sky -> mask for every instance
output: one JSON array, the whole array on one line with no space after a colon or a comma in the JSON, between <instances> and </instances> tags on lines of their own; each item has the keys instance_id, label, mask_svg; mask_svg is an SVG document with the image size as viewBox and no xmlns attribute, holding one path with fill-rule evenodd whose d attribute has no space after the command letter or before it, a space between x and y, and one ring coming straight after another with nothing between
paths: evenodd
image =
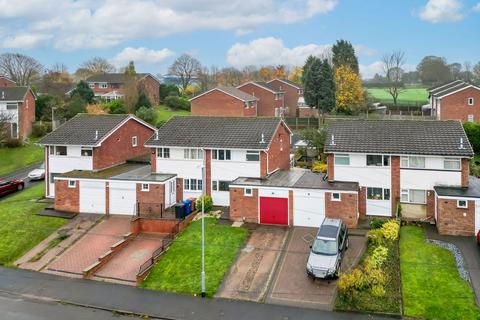
<instances>
[{"instance_id":1,"label":"sky","mask_svg":"<svg viewBox=\"0 0 480 320\"><path fill-rule=\"evenodd\" d=\"M480 61L480 0L403 0L399 1L373 0L146 0L0 0L0 52L18 52L32 56L48 68L56 63L64 63L72 73L86 60L94 56L104 57L118 67L123 67L131 60L135 61L137 71L164 75L175 58L184 53L193 54L204 66L233 67L241 68L247 65L301 65L309 54L322 54L338 39L349 40L354 46L359 59L362 78L371 78L376 72L381 73L381 55L396 50L404 50L406 58L405 70L414 70L419 61L426 55L444 56L449 63L470 61L474 64Z\"/></svg>"}]
</instances>

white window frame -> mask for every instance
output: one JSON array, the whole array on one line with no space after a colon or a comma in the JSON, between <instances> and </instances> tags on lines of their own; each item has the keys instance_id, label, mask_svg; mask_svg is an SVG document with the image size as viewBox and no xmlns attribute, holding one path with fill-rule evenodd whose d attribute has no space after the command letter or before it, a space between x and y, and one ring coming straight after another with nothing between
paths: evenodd
<instances>
[{"instance_id":1,"label":"white window frame","mask_svg":"<svg viewBox=\"0 0 480 320\"><path fill-rule=\"evenodd\" d=\"M468 209L468 201L466 200L457 200L457 208L466 209ZM463 205L459 204L462 202L466 203Z\"/></svg>"},{"instance_id":2,"label":"white window frame","mask_svg":"<svg viewBox=\"0 0 480 320\"><path fill-rule=\"evenodd\" d=\"M6 103L5 107L7 111L8 110L10 111L13 110L18 110L18 103L14 102L16 103L8 102L10 103ZM12 107L13 105L13 109Z\"/></svg>"},{"instance_id":3,"label":"white window frame","mask_svg":"<svg viewBox=\"0 0 480 320\"><path fill-rule=\"evenodd\" d=\"M91 89L95 88L95 83L88 83L89 88L91 88Z\"/></svg>"},{"instance_id":4,"label":"white window frame","mask_svg":"<svg viewBox=\"0 0 480 320\"><path fill-rule=\"evenodd\" d=\"M108 83L99 83L99 88L103 89L107 89L108 87Z\"/></svg>"},{"instance_id":5,"label":"white window frame","mask_svg":"<svg viewBox=\"0 0 480 320\"><path fill-rule=\"evenodd\" d=\"M85 147L81 147L81 156L84 157L92 157L93 155L93 148ZM91 151L91 155L85 155L84 156L83 151Z\"/></svg>"},{"instance_id":6,"label":"white window frame","mask_svg":"<svg viewBox=\"0 0 480 320\"><path fill-rule=\"evenodd\" d=\"M170 157L170 148L157 148L157 158L169 159ZM167 155L169 156L166 156Z\"/></svg>"},{"instance_id":7,"label":"white window frame","mask_svg":"<svg viewBox=\"0 0 480 320\"><path fill-rule=\"evenodd\" d=\"M68 180L68 188L76 188L76 180Z\"/></svg>"},{"instance_id":8,"label":"white window frame","mask_svg":"<svg viewBox=\"0 0 480 320\"><path fill-rule=\"evenodd\" d=\"M390 167L390 162L391 160L389 155L370 154L367 154L365 160L366 158L366 166L369 167ZM381 165L374 165L368 164L368 156L380 156L381 158ZM385 161L387 160L388 161L388 165L385 165Z\"/></svg>"},{"instance_id":9,"label":"white window frame","mask_svg":"<svg viewBox=\"0 0 480 320\"><path fill-rule=\"evenodd\" d=\"M141 191L144 192L149 192L150 190L149 186L150 187L151 186L147 183L142 183L141 186Z\"/></svg>"},{"instance_id":10,"label":"white window frame","mask_svg":"<svg viewBox=\"0 0 480 320\"><path fill-rule=\"evenodd\" d=\"M427 203L427 192L426 190L418 189L401 189L400 194L400 201L401 203L414 204L419 204L423 205ZM412 202L411 199L412 197L410 193L414 191L423 191L425 196L424 197L424 201L422 202ZM408 197L407 198L407 200L403 199L404 196Z\"/></svg>"},{"instance_id":11,"label":"white window frame","mask_svg":"<svg viewBox=\"0 0 480 320\"><path fill-rule=\"evenodd\" d=\"M349 166L350 164L350 158L349 154L334 154L334 164L336 165L345 166ZM337 159L347 159L348 164L338 163L337 163Z\"/></svg>"},{"instance_id":12,"label":"white window frame","mask_svg":"<svg viewBox=\"0 0 480 320\"><path fill-rule=\"evenodd\" d=\"M245 158L247 162L256 162L260 161L260 151L251 150L247 150L246 152L246 156L245 157L247 158ZM258 156L258 160L249 160L248 158L249 154L251 156Z\"/></svg>"},{"instance_id":13,"label":"white window frame","mask_svg":"<svg viewBox=\"0 0 480 320\"><path fill-rule=\"evenodd\" d=\"M391 192L390 188L377 187L367 187L366 194L366 199L372 201L390 201L391 197ZM369 199L368 196L368 190L369 188L372 189L379 189L383 190L381 192L382 198L380 199ZM387 189L388 191L388 195L389 195L388 199L384 199L386 198L385 195Z\"/></svg>"},{"instance_id":14,"label":"white window frame","mask_svg":"<svg viewBox=\"0 0 480 320\"><path fill-rule=\"evenodd\" d=\"M11 137L15 139L19 138L19 128L18 123L14 122L12 122L11 125Z\"/></svg>"},{"instance_id":15,"label":"white window frame","mask_svg":"<svg viewBox=\"0 0 480 320\"><path fill-rule=\"evenodd\" d=\"M468 114L467 117L467 121L470 122L474 122L474 115L472 114Z\"/></svg>"},{"instance_id":16,"label":"white window frame","mask_svg":"<svg viewBox=\"0 0 480 320\"><path fill-rule=\"evenodd\" d=\"M184 151L184 159L189 160L202 160L203 158L203 150L199 148L185 148Z\"/></svg>"},{"instance_id":17,"label":"white window frame","mask_svg":"<svg viewBox=\"0 0 480 320\"><path fill-rule=\"evenodd\" d=\"M66 146L55 146L55 156L62 156L60 157L68 156L68 147ZM60 147L65 148L65 153L64 155L58 154L57 149L58 148Z\"/></svg>"},{"instance_id":18,"label":"white window frame","mask_svg":"<svg viewBox=\"0 0 480 320\"><path fill-rule=\"evenodd\" d=\"M231 150L229 149L213 149L211 155L212 160L219 161L231 161ZM220 157L220 151L223 151L224 157L224 159L219 159ZM228 158L227 156L228 154Z\"/></svg>"},{"instance_id":19,"label":"white window frame","mask_svg":"<svg viewBox=\"0 0 480 320\"><path fill-rule=\"evenodd\" d=\"M133 147L137 147L138 145L138 141L137 136L132 136L131 140L132 146Z\"/></svg>"},{"instance_id":20,"label":"white window frame","mask_svg":"<svg viewBox=\"0 0 480 320\"><path fill-rule=\"evenodd\" d=\"M331 193L331 201L341 201L341 193L336 192L332 192L334 193Z\"/></svg>"},{"instance_id":21,"label":"white window frame","mask_svg":"<svg viewBox=\"0 0 480 320\"><path fill-rule=\"evenodd\" d=\"M467 104L470 106L473 106L474 104L474 99L473 97L469 97L467 100Z\"/></svg>"},{"instance_id":22,"label":"white window frame","mask_svg":"<svg viewBox=\"0 0 480 320\"><path fill-rule=\"evenodd\" d=\"M189 191L202 191L203 183L202 179L190 178L184 178L184 190Z\"/></svg>"},{"instance_id":23,"label":"white window frame","mask_svg":"<svg viewBox=\"0 0 480 320\"><path fill-rule=\"evenodd\" d=\"M457 158L444 158L444 169L446 170L450 170L461 171L461 159ZM458 163L458 168L447 168L446 166L446 162L454 162Z\"/></svg>"},{"instance_id":24,"label":"white window frame","mask_svg":"<svg viewBox=\"0 0 480 320\"><path fill-rule=\"evenodd\" d=\"M223 180L212 180L212 191L225 192L229 192L229 188L231 183L231 181ZM221 182L229 184L228 185L228 190L220 190L220 184Z\"/></svg>"},{"instance_id":25,"label":"white window frame","mask_svg":"<svg viewBox=\"0 0 480 320\"><path fill-rule=\"evenodd\" d=\"M400 167L403 168L424 169L426 168L426 157L422 156L402 156L400 162ZM423 167L413 166L412 165L412 161L410 161L414 158L418 158L423 159Z\"/></svg>"},{"instance_id":26,"label":"white window frame","mask_svg":"<svg viewBox=\"0 0 480 320\"><path fill-rule=\"evenodd\" d=\"M253 192L252 188L245 188L244 191L244 196L251 197L253 196Z\"/></svg>"}]
</instances>

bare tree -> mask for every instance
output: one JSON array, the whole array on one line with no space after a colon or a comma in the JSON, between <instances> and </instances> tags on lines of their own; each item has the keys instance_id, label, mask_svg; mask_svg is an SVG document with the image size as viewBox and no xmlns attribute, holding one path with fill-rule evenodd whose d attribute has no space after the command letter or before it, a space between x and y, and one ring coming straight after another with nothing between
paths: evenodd
<instances>
[{"instance_id":1,"label":"bare tree","mask_svg":"<svg viewBox=\"0 0 480 320\"><path fill-rule=\"evenodd\" d=\"M13 114L8 113L4 112L5 113L0 113L0 145L1 145L7 141L10 137L10 133L11 123L13 118Z\"/></svg>"},{"instance_id":2,"label":"bare tree","mask_svg":"<svg viewBox=\"0 0 480 320\"><path fill-rule=\"evenodd\" d=\"M388 90L389 94L392 96L395 106L397 104L397 100L399 95L402 91L402 83L403 67L405 63L405 53L401 51L396 51L383 55L382 58L383 68L385 76L389 85Z\"/></svg>"},{"instance_id":3,"label":"bare tree","mask_svg":"<svg viewBox=\"0 0 480 320\"><path fill-rule=\"evenodd\" d=\"M192 81L193 78L198 77L198 75L201 70L201 66L200 62L189 54L183 54L176 59L169 69L169 74L176 76L180 79L182 90L184 91Z\"/></svg>"},{"instance_id":4,"label":"bare tree","mask_svg":"<svg viewBox=\"0 0 480 320\"><path fill-rule=\"evenodd\" d=\"M25 86L29 85L34 79L38 78L43 69L43 67L38 61L31 57L22 54L16 53L5 53L0 56L0 75L4 75L14 81L20 86Z\"/></svg>"},{"instance_id":5,"label":"bare tree","mask_svg":"<svg viewBox=\"0 0 480 320\"><path fill-rule=\"evenodd\" d=\"M471 82L473 77L472 67L472 63L469 61L465 61L463 65L464 72L463 73L463 80L467 82Z\"/></svg>"},{"instance_id":6,"label":"bare tree","mask_svg":"<svg viewBox=\"0 0 480 320\"><path fill-rule=\"evenodd\" d=\"M100 57L94 57L90 59L81 64L80 68L78 69L84 69L88 70L91 74L95 74L108 73L115 72L115 67L105 59Z\"/></svg>"}]
</instances>

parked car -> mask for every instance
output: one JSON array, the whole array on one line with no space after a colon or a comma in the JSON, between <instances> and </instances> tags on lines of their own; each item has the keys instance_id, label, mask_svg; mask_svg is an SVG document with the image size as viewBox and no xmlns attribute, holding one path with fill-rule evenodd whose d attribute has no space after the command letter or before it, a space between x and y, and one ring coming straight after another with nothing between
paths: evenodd
<instances>
[{"instance_id":1,"label":"parked car","mask_svg":"<svg viewBox=\"0 0 480 320\"><path fill-rule=\"evenodd\" d=\"M477 243L480 247L480 229L477 234Z\"/></svg>"},{"instance_id":2,"label":"parked car","mask_svg":"<svg viewBox=\"0 0 480 320\"><path fill-rule=\"evenodd\" d=\"M0 195L3 195L17 191L20 191L24 189L24 181L22 180L18 180L8 181L0 180Z\"/></svg>"},{"instance_id":3,"label":"parked car","mask_svg":"<svg viewBox=\"0 0 480 320\"><path fill-rule=\"evenodd\" d=\"M45 177L45 163L42 163L38 168L33 170L28 173L28 178L31 180L43 180Z\"/></svg>"},{"instance_id":4,"label":"parked car","mask_svg":"<svg viewBox=\"0 0 480 320\"><path fill-rule=\"evenodd\" d=\"M348 247L348 231L347 227L342 220L338 219L325 218L322 223L315 239L311 247L311 251L308 259L306 271L309 276L313 278L337 278L343 256Z\"/></svg>"}]
</instances>

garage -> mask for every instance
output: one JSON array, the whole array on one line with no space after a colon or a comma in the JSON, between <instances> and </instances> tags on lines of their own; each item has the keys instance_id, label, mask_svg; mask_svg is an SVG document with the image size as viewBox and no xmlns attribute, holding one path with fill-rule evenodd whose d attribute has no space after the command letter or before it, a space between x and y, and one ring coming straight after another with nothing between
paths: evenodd
<instances>
[{"instance_id":1,"label":"garage","mask_svg":"<svg viewBox=\"0 0 480 320\"><path fill-rule=\"evenodd\" d=\"M288 198L266 197L260 197L260 224L267 224L288 225Z\"/></svg>"},{"instance_id":2,"label":"garage","mask_svg":"<svg viewBox=\"0 0 480 320\"><path fill-rule=\"evenodd\" d=\"M293 223L295 226L312 227L320 227L322 222L325 217L325 194L323 191L307 190L293 190L293 200L294 209L293 218L294 216Z\"/></svg>"},{"instance_id":3,"label":"garage","mask_svg":"<svg viewBox=\"0 0 480 320\"><path fill-rule=\"evenodd\" d=\"M85 213L91 213L104 214L106 209L105 182L94 181L90 181L82 180L80 183L80 192L79 190L80 198L80 212Z\"/></svg>"},{"instance_id":4,"label":"garage","mask_svg":"<svg viewBox=\"0 0 480 320\"><path fill-rule=\"evenodd\" d=\"M135 213L136 201L136 184L132 182L110 182L109 187L109 202L110 200L109 213L112 214L117 214L132 215Z\"/></svg>"},{"instance_id":5,"label":"garage","mask_svg":"<svg viewBox=\"0 0 480 320\"><path fill-rule=\"evenodd\" d=\"M480 200L476 200L475 203L475 234L479 234L478 233L480 230Z\"/></svg>"}]
</instances>

